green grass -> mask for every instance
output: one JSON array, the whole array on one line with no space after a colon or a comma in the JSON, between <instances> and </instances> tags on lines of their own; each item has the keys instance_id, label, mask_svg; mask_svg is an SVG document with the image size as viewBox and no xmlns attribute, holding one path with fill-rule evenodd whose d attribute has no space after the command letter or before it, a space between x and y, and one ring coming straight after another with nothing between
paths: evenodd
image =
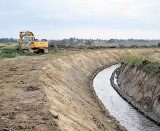
<instances>
[{"instance_id":1,"label":"green grass","mask_svg":"<svg viewBox=\"0 0 160 131\"><path fill-rule=\"evenodd\" d=\"M64 52L62 51L58 51L60 50L54 51L55 50L52 50L48 51L48 54L60 54Z\"/></svg>"},{"instance_id":2,"label":"green grass","mask_svg":"<svg viewBox=\"0 0 160 131\"><path fill-rule=\"evenodd\" d=\"M146 71L154 73L159 73L160 71L160 61L156 60L158 61L153 60L141 55L137 55L129 53L126 53L122 55L121 60L121 64L132 65L132 66L136 66L140 67Z\"/></svg>"},{"instance_id":3,"label":"green grass","mask_svg":"<svg viewBox=\"0 0 160 131\"><path fill-rule=\"evenodd\" d=\"M16 50L16 47L14 46L8 46L0 48L0 60L2 60L8 58L14 58L18 56L39 56L42 54L30 53L32 52L26 53L22 52L24 51L20 51ZM48 54L53 54L62 53L62 51L49 51Z\"/></svg>"},{"instance_id":4,"label":"green grass","mask_svg":"<svg viewBox=\"0 0 160 131\"><path fill-rule=\"evenodd\" d=\"M2 60L8 58L14 58L18 56L38 56L38 54L32 53L26 53L19 51L17 51L15 47L2 47L4 48L0 48L0 60Z\"/></svg>"},{"instance_id":5,"label":"green grass","mask_svg":"<svg viewBox=\"0 0 160 131\"><path fill-rule=\"evenodd\" d=\"M150 71L156 73L160 73L160 61L153 61L155 62L151 61L146 65L146 70L147 68L149 72Z\"/></svg>"},{"instance_id":6,"label":"green grass","mask_svg":"<svg viewBox=\"0 0 160 131\"><path fill-rule=\"evenodd\" d=\"M126 64L136 65L140 65L143 63L141 62L149 59L145 57L140 55L135 55L130 53L126 53L122 55L121 59L121 63Z\"/></svg>"}]
</instances>

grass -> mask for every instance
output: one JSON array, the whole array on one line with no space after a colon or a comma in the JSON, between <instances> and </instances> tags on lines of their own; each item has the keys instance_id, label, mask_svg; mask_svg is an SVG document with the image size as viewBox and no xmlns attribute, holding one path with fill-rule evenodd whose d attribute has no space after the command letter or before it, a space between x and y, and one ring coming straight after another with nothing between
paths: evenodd
<instances>
[{"instance_id":1,"label":"grass","mask_svg":"<svg viewBox=\"0 0 160 131\"><path fill-rule=\"evenodd\" d=\"M4 48L0 48L0 53L1 51L0 56L0 60L2 60L8 58L14 58L18 56L38 56L38 54L32 53L26 53L19 51L17 51L15 47L2 47Z\"/></svg>"},{"instance_id":2,"label":"grass","mask_svg":"<svg viewBox=\"0 0 160 131\"><path fill-rule=\"evenodd\" d=\"M39 56L42 54L30 53L32 52L26 53L25 53L21 51L17 51L15 46L3 46L5 47L1 47L0 50L0 60L2 60L8 58L14 58L18 56ZM53 54L62 53L62 51L49 51L48 54Z\"/></svg>"},{"instance_id":3,"label":"grass","mask_svg":"<svg viewBox=\"0 0 160 131\"><path fill-rule=\"evenodd\" d=\"M121 63L124 64L138 65L141 65L143 61L147 60L149 59L145 57L140 55L135 55L130 53L126 53L122 55L121 59Z\"/></svg>"},{"instance_id":4,"label":"grass","mask_svg":"<svg viewBox=\"0 0 160 131\"><path fill-rule=\"evenodd\" d=\"M153 72L158 73L160 72L160 61L155 61L157 62L150 62L147 66L149 70Z\"/></svg>"},{"instance_id":5,"label":"grass","mask_svg":"<svg viewBox=\"0 0 160 131\"><path fill-rule=\"evenodd\" d=\"M154 53L160 53L160 51L158 50L154 50Z\"/></svg>"},{"instance_id":6,"label":"grass","mask_svg":"<svg viewBox=\"0 0 160 131\"><path fill-rule=\"evenodd\" d=\"M159 73L160 71L160 61L156 60L158 61L153 60L141 55L137 55L129 53L126 53L122 55L121 60L121 64L131 65L132 66L136 66L140 67L146 71L154 73Z\"/></svg>"},{"instance_id":7,"label":"grass","mask_svg":"<svg viewBox=\"0 0 160 131\"><path fill-rule=\"evenodd\" d=\"M60 54L64 52L62 51L58 51L60 50L54 51L55 50L50 50L49 49L48 54Z\"/></svg>"}]
</instances>

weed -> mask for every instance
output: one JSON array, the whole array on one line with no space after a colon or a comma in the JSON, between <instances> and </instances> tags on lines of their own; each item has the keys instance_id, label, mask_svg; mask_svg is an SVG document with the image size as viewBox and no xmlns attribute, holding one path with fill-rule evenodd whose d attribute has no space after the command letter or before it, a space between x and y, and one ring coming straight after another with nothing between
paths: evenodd
<instances>
[{"instance_id":1,"label":"weed","mask_svg":"<svg viewBox=\"0 0 160 131\"><path fill-rule=\"evenodd\" d=\"M149 62L146 66L147 69L148 67L149 71L156 73L160 72L160 61L156 61L152 62Z\"/></svg>"},{"instance_id":2,"label":"weed","mask_svg":"<svg viewBox=\"0 0 160 131\"><path fill-rule=\"evenodd\" d=\"M121 60L121 64L124 64L134 66L142 67L142 69L144 69L146 71L153 72L151 73L156 73L160 72L160 61L156 61L140 55L135 55L130 53L126 53L122 55Z\"/></svg>"},{"instance_id":3,"label":"weed","mask_svg":"<svg viewBox=\"0 0 160 131\"><path fill-rule=\"evenodd\" d=\"M145 57L140 55L134 55L130 53L126 53L122 55L121 59L121 63L124 64L138 65L141 65L143 63L141 62L149 59Z\"/></svg>"}]
</instances>

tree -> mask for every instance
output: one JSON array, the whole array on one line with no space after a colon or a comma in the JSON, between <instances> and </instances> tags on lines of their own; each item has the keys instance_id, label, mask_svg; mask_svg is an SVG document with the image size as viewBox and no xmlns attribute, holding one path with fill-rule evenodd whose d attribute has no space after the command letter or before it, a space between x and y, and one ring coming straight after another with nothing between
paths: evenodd
<instances>
[{"instance_id":1,"label":"tree","mask_svg":"<svg viewBox=\"0 0 160 131\"><path fill-rule=\"evenodd\" d=\"M19 41L17 39L9 38L1 38L0 41L0 43L17 43Z\"/></svg>"},{"instance_id":2,"label":"tree","mask_svg":"<svg viewBox=\"0 0 160 131\"><path fill-rule=\"evenodd\" d=\"M117 43L118 41L118 39L111 39L107 41L110 43Z\"/></svg>"}]
</instances>

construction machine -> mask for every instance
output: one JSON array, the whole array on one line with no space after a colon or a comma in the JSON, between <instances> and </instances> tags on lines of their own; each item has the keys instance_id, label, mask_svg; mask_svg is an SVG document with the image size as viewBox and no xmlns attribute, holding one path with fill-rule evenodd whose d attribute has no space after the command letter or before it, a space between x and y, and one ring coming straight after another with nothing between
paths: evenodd
<instances>
[{"instance_id":1,"label":"construction machine","mask_svg":"<svg viewBox=\"0 0 160 131\"><path fill-rule=\"evenodd\" d=\"M20 36L18 49L21 50L23 50L25 52L42 53L48 53L48 42L44 41L36 41L33 33L29 31L25 31L27 32L20 32L19 36L20 34Z\"/></svg>"}]
</instances>

